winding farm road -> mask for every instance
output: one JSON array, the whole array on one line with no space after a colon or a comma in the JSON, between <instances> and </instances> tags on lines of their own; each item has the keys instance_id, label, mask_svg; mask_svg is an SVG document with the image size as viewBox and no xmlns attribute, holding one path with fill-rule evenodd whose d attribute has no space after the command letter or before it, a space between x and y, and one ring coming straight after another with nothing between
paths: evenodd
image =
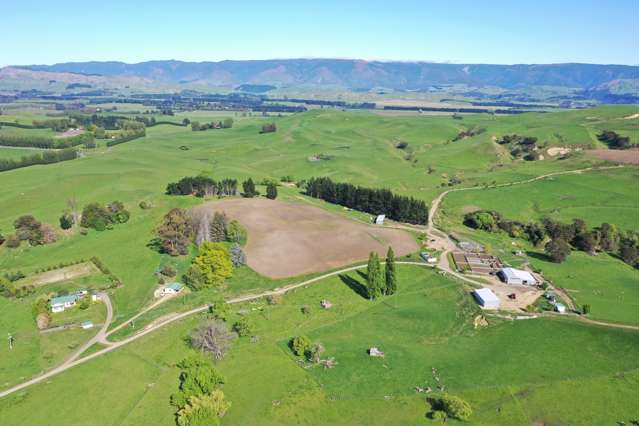
<instances>
[{"instance_id":1,"label":"winding farm road","mask_svg":"<svg viewBox=\"0 0 639 426\"><path fill-rule=\"evenodd\" d=\"M20 384L0 392L1 398L40 382L44 381L69 369L103 355L139 339L144 336L172 323L209 309L212 305L206 305L173 315L160 322L148 326L137 333L120 341L112 342L107 340L108 336L155 307L161 303L160 301L154 303L107 333L107 329L112 320L113 313L110 300L105 293L100 295L107 308L107 319L99 332L62 364L43 374ZM455 277L475 285L483 284L453 270L448 261L448 254L456 248L455 244L447 234L435 227L434 220L445 196L451 192L477 190L485 189L482 187L468 187L446 190L433 200L430 207L428 223L425 230L426 234L430 240L428 244L442 251L439 262L436 266L421 262L397 261L396 264L413 265L428 267L435 267ZM227 304L236 304L255 300L272 295L282 295L292 290L310 285L326 278L366 267L366 264L360 264L321 275L299 283L260 293L240 296L227 300ZM622 166L596 167L550 173L525 180L489 186L493 188L525 184L555 176L570 174L578 174L591 171L621 168ZM585 323L602 326L634 330L639 330L639 326L624 324L618 324L594 320L581 316L576 316L578 320ZM97 342L108 346L79 359L80 355Z\"/></svg>"}]
</instances>

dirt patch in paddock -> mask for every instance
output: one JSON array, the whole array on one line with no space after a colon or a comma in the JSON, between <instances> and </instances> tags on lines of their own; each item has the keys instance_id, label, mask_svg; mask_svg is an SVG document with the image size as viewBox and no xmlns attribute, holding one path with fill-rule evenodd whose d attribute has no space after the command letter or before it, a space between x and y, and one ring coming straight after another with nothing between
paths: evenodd
<instances>
[{"instance_id":1,"label":"dirt patch in paddock","mask_svg":"<svg viewBox=\"0 0 639 426\"><path fill-rule=\"evenodd\" d=\"M22 281L25 285L28 284L38 286L69 280L100 273L100 272L92 262L86 262L33 275L26 278Z\"/></svg>"},{"instance_id":2,"label":"dirt patch in paddock","mask_svg":"<svg viewBox=\"0 0 639 426\"><path fill-rule=\"evenodd\" d=\"M66 138L70 137L77 136L86 132L82 129L76 128L71 128L60 134L55 136L55 138Z\"/></svg>"},{"instance_id":3,"label":"dirt patch in paddock","mask_svg":"<svg viewBox=\"0 0 639 426\"><path fill-rule=\"evenodd\" d=\"M639 118L639 113L637 113L624 117L624 119L628 120L635 119Z\"/></svg>"},{"instance_id":4,"label":"dirt patch in paddock","mask_svg":"<svg viewBox=\"0 0 639 426\"><path fill-rule=\"evenodd\" d=\"M248 241L245 249L249 266L260 274L273 278L282 278L325 271L367 259L370 251L376 251L383 256L391 245L398 257L418 250L419 246L412 236L405 231L364 224L350 220L317 207L262 198L253 199L232 199L213 202L197 208L209 208L215 211L224 211L230 219L236 219L248 230Z\"/></svg>"},{"instance_id":5,"label":"dirt patch in paddock","mask_svg":"<svg viewBox=\"0 0 639 426\"><path fill-rule=\"evenodd\" d=\"M639 164L639 149L617 150L603 149L589 150L588 153L600 159L613 162L631 164Z\"/></svg>"},{"instance_id":6,"label":"dirt patch in paddock","mask_svg":"<svg viewBox=\"0 0 639 426\"><path fill-rule=\"evenodd\" d=\"M547 154L551 157L554 157L558 155L565 155L572 151L571 150L570 148L560 147L552 147L547 150Z\"/></svg>"}]
</instances>

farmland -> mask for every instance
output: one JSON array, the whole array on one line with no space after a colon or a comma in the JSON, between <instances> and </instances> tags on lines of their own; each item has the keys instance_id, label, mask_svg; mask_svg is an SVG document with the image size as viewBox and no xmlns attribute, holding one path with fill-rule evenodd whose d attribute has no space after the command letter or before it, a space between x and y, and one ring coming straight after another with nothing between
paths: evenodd
<instances>
[{"instance_id":1,"label":"farmland","mask_svg":"<svg viewBox=\"0 0 639 426\"><path fill-rule=\"evenodd\" d=\"M552 173L612 165L587 154L584 149L605 147L595 135L609 128L636 140L636 123L624 118L638 111L633 107L620 106L511 116L469 114L458 120L446 115L384 116L366 112L330 109L267 117L213 111L179 112L169 118L153 115L158 120L211 122L233 117L233 128L193 132L190 127L160 124L146 128L146 136L108 148L103 140L76 160L0 172L0 231L5 237L14 232L14 220L27 213L58 230L57 242L33 246L23 242L19 248L0 247L0 271L27 275L15 283L34 283L45 268L96 256L122 284L107 291L116 311L111 328L125 324L111 339L120 342L148 326L160 324L157 330L38 384L0 399L0 409L7 424L105 424L175 424L174 409L169 402L179 383L179 362L193 351L186 342L191 330L207 317L206 312L163 326L160 320L222 298L257 295L365 261L371 250L383 255L390 244L401 259L419 262L416 254L425 243L422 227L390 223L385 227L373 227L369 215L307 197L296 184L317 176L374 188L383 188L427 202L448 189L472 188L447 193L434 220L438 228L463 235L484 244L491 252L516 265L528 262L556 286L564 288L577 303L593 306L588 318L612 323L610 327L590 325L573 317L542 316L525 322L486 316L487 325L477 328L472 323L482 313L469 296L471 286L452 275L420 266L399 265L399 292L372 302L360 296L366 280L362 270L335 274L284 294L282 304L268 304L262 299L231 305L230 323L246 315L259 339L240 337L216 368L225 376L224 393L232 405L222 424L423 423L430 407L415 387L435 387L432 367L439 371L447 391L464 398L474 407L473 424L588 424L632 419L639 408L633 396L639 388L639 332L615 328L615 324L639 325L639 271L612 255L573 252L563 264L550 263L540 248L506 235L472 230L462 224L464 214L479 209L495 210L510 219L527 222L549 217L565 222L582 217L590 227L609 221L625 231L639 230L638 169L632 165L557 176L512 186L498 186ZM221 288L190 292L163 302L131 323L129 319L151 304L159 281L155 273L164 265L175 267L179 281L199 251L190 245L186 255L173 257L152 247L157 228L170 209L195 207L223 211L248 229L248 266L237 267ZM0 346L0 391L59 364L96 331L76 329L40 334L30 309L37 297L61 290L109 286L108 277L95 270L85 276L38 286L35 293L23 298L0 298L0 333L14 333L16 349ZM278 199L244 198L217 199L165 194L167 183L200 174L216 179L253 179L263 195L266 181L293 180L277 186ZM79 205L121 201L131 214L128 221L104 231L59 230L59 221L71 199ZM301 362L289 349L289 339L302 334L322 343L337 365L329 369ZM511 134L538 138L540 158L530 162L514 156L496 140ZM86 310L62 313L52 324L104 321L104 308L99 303ZM66 400L83 400L72 412L54 410ZM36 115L16 112L6 118L28 124ZM366 351L376 345L388 354L382 359L370 358ZM277 132L260 134L263 124L276 123ZM513 243L527 253L525 260L512 255ZM123 111L146 110L145 105L127 104ZM319 301L331 300L332 309L321 309ZM564 148L564 154L550 155L549 148ZM12 127L15 134L32 130ZM98 344L89 353L106 347Z\"/></svg>"}]
</instances>

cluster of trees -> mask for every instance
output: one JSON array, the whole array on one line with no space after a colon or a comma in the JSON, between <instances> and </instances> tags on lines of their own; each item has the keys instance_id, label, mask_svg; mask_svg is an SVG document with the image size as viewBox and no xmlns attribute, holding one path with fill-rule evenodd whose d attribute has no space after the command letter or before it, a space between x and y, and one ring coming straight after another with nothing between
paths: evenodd
<instances>
[{"instance_id":1,"label":"cluster of trees","mask_svg":"<svg viewBox=\"0 0 639 426\"><path fill-rule=\"evenodd\" d=\"M261 129L259 133L262 134L276 132L277 130L276 124L274 123L270 123L262 126Z\"/></svg>"},{"instance_id":2,"label":"cluster of trees","mask_svg":"<svg viewBox=\"0 0 639 426\"><path fill-rule=\"evenodd\" d=\"M232 128L234 120L230 117L223 120L224 121L205 123L200 123L196 121L190 122L192 131L203 131L211 129L223 129Z\"/></svg>"},{"instance_id":3,"label":"cluster of trees","mask_svg":"<svg viewBox=\"0 0 639 426\"><path fill-rule=\"evenodd\" d=\"M434 420L438 420L445 422L448 417L463 421L467 421L473 413L470 404L461 398L453 395L444 394L440 396L428 398L428 401L433 411L429 413L429 417Z\"/></svg>"},{"instance_id":4,"label":"cluster of trees","mask_svg":"<svg viewBox=\"0 0 639 426\"><path fill-rule=\"evenodd\" d=\"M321 342L312 343L308 337L304 335L300 335L293 338L289 341L289 346L293 352L296 356L303 357L312 362L316 364L320 363L321 359L321 355L325 352L325 349Z\"/></svg>"},{"instance_id":5,"label":"cluster of trees","mask_svg":"<svg viewBox=\"0 0 639 426\"><path fill-rule=\"evenodd\" d=\"M66 119L58 119L36 120L32 120L32 128L49 128L57 132L62 132L73 126L73 120L64 118Z\"/></svg>"},{"instance_id":6,"label":"cluster of trees","mask_svg":"<svg viewBox=\"0 0 639 426\"><path fill-rule=\"evenodd\" d=\"M372 189L353 185L349 183L336 183L326 176L318 178L311 178L307 183L306 194L312 197L321 199L325 201L372 214L384 214L389 218L397 221L415 224L426 224L428 220L428 207L424 201L408 197L396 195L386 189Z\"/></svg>"},{"instance_id":7,"label":"cluster of trees","mask_svg":"<svg viewBox=\"0 0 639 426\"><path fill-rule=\"evenodd\" d=\"M32 215L24 215L14 221L14 227L15 233L7 236L6 239L0 234L0 245L5 243L8 248L17 248L21 245L22 241L26 241L32 246L48 244L57 241L57 235L54 229L49 225L36 220Z\"/></svg>"},{"instance_id":8,"label":"cluster of trees","mask_svg":"<svg viewBox=\"0 0 639 426\"><path fill-rule=\"evenodd\" d=\"M180 362L177 366L181 369L179 390L171 396L171 404L177 408L176 421L178 426L215 425L220 425L220 418L224 416L231 404L227 401L221 388L225 380L215 369L210 360L202 356L192 356Z\"/></svg>"},{"instance_id":9,"label":"cluster of trees","mask_svg":"<svg viewBox=\"0 0 639 426\"><path fill-rule=\"evenodd\" d=\"M597 135L598 140L604 143L611 149L627 149L631 148L635 146L635 144L631 143L629 136L622 136L613 131L605 130Z\"/></svg>"},{"instance_id":10,"label":"cluster of trees","mask_svg":"<svg viewBox=\"0 0 639 426\"><path fill-rule=\"evenodd\" d=\"M113 225L127 222L130 218L130 214L128 210L126 210L122 202L118 201L114 201L104 206L98 203L91 203L85 206L82 212L81 226L85 228L92 228L98 231L103 231L106 229L112 229Z\"/></svg>"},{"instance_id":11,"label":"cluster of trees","mask_svg":"<svg viewBox=\"0 0 639 426\"><path fill-rule=\"evenodd\" d=\"M460 132L451 140L454 142L467 138L475 136L483 133L487 130L486 129L481 127L474 127ZM460 118L461 120L461 115Z\"/></svg>"},{"instance_id":12,"label":"cluster of trees","mask_svg":"<svg viewBox=\"0 0 639 426\"><path fill-rule=\"evenodd\" d=\"M34 165L43 165L76 159L77 157L77 151L73 149L65 149L57 151L45 151L41 153L37 153L30 156L23 156L20 160L6 159L0 159L0 172Z\"/></svg>"},{"instance_id":13,"label":"cluster of trees","mask_svg":"<svg viewBox=\"0 0 639 426\"><path fill-rule=\"evenodd\" d=\"M374 300L386 295L388 296L394 294L397 290L397 280L395 266L395 258L393 250L390 246L387 252L384 274L382 275L381 263L378 255L375 251L370 253L367 267L366 282L366 292L369 299Z\"/></svg>"},{"instance_id":14,"label":"cluster of trees","mask_svg":"<svg viewBox=\"0 0 639 426\"><path fill-rule=\"evenodd\" d=\"M120 133L117 137L109 140L106 144L108 147L113 146L131 141L145 136L146 132L145 128L139 128L137 129L125 130Z\"/></svg>"},{"instance_id":15,"label":"cluster of trees","mask_svg":"<svg viewBox=\"0 0 639 426\"><path fill-rule=\"evenodd\" d=\"M555 221L549 218L542 219L540 223L533 222L525 223L504 219L498 212L482 210L466 214L463 221L467 226L491 232L507 232L511 237L526 239L536 246L544 246L546 253L553 262L562 263L570 254L573 249L589 253L604 252L617 256L632 266L639 267L639 233L634 231L622 232L614 225L607 223L602 223L599 227L589 228L582 219L574 219L572 223L567 224Z\"/></svg>"},{"instance_id":16,"label":"cluster of trees","mask_svg":"<svg viewBox=\"0 0 639 426\"><path fill-rule=\"evenodd\" d=\"M237 188L238 184L237 180L228 178L218 181L203 175L193 177L185 177L176 182L168 183L166 190L166 195L194 195L198 197L211 196L216 196L221 197L237 195Z\"/></svg>"},{"instance_id":17,"label":"cluster of trees","mask_svg":"<svg viewBox=\"0 0 639 426\"><path fill-rule=\"evenodd\" d=\"M194 290L220 285L224 280L232 275L233 269L246 264L246 256L240 245L246 240L246 230L235 220L229 221L224 213L216 212L212 218L208 211L200 209L193 210L189 213L185 210L176 208L167 213L161 225L156 229L157 237L157 244L162 252L175 256L187 254L189 246L194 239L199 248L199 255L193 259L192 263L183 278L186 284ZM230 248L227 243L231 243Z\"/></svg>"},{"instance_id":18,"label":"cluster of trees","mask_svg":"<svg viewBox=\"0 0 639 426\"><path fill-rule=\"evenodd\" d=\"M506 145L509 147L511 155L516 158L522 158L527 161L534 161L539 159L538 147L537 144L538 140L536 137L522 136L515 134L510 135L505 135L496 141L499 145Z\"/></svg>"}]
</instances>

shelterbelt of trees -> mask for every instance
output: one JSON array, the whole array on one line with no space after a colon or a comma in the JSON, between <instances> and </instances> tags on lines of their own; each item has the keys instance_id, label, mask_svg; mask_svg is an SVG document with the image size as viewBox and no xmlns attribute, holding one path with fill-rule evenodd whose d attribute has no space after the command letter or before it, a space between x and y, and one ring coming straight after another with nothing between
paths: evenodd
<instances>
[{"instance_id":1,"label":"shelterbelt of trees","mask_svg":"<svg viewBox=\"0 0 639 426\"><path fill-rule=\"evenodd\" d=\"M75 149L70 148L57 151L46 151L28 156L23 157L19 160L7 159L0 159L0 172L39 164L41 165L54 163L71 160L77 158L77 153Z\"/></svg>"},{"instance_id":2,"label":"shelterbelt of trees","mask_svg":"<svg viewBox=\"0 0 639 426\"><path fill-rule=\"evenodd\" d=\"M378 215L383 214L395 221L424 225L428 222L428 208L425 202L409 197L396 195L387 189L374 189L353 185L349 183L337 183L326 177L310 178L307 184L306 194L312 197L367 213Z\"/></svg>"},{"instance_id":3,"label":"shelterbelt of trees","mask_svg":"<svg viewBox=\"0 0 639 426\"><path fill-rule=\"evenodd\" d=\"M554 262L561 263L570 255L572 249L590 253L602 251L618 257L631 266L639 267L639 234L635 231L622 232L613 224L605 223L590 229L582 219L574 219L572 223L566 224L554 221L549 218L542 219L541 223L530 222L525 224L520 222L506 219L494 211L482 210L466 214L463 222L470 227L491 232L506 232L510 237L526 239L536 246L544 245L546 253Z\"/></svg>"}]
</instances>

